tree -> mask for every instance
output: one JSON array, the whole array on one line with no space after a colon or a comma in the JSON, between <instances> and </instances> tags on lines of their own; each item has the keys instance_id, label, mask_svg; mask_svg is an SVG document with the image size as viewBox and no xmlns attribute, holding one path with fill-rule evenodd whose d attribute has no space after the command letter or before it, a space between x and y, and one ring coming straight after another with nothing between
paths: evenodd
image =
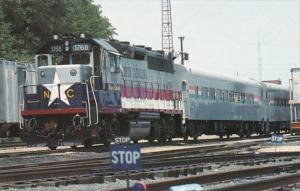
<instances>
[{"instance_id":1,"label":"tree","mask_svg":"<svg viewBox=\"0 0 300 191\"><path fill-rule=\"evenodd\" d=\"M114 33L114 29L107 18L101 15L101 10L99 6L92 4L92 0L2 0L0 3L2 10L2 21L1 18L1 11L0 14L1 31L9 31L9 33L3 33L2 35L8 34L11 39L4 37L1 39L6 39L3 44L6 50L11 49L13 53L8 57L13 58L16 57L25 60L32 58L33 54L47 41L55 34L61 35L68 33L78 34L83 32L95 37L110 38ZM2 22L3 19L6 22Z\"/></svg>"},{"instance_id":2,"label":"tree","mask_svg":"<svg viewBox=\"0 0 300 191\"><path fill-rule=\"evenodd\" d=\"M66 14L66 5L64 1L56 0L39 0L41 1L33 0L7 0L3 2L3 8L6 15L6 20L11 23L12 33L16 40L14 43L13 48L17 51L16 54L21 57L34 54L44 41L45 41L53 34L51 33L56 33L59 29L63 28L64 23L59 22L58 17L64 18Z\"/></svg>"},{"instance_id":3,"label":"tree","mask_svg":"<svg viewBox=\"0 0 300 191\"><path fill-rule=\"evenodd\" d=\"M93 37L111 38L114 33L114 29L108 19L102 15L101 7L96 5L92 4L92 1L88 0L68 0L67 22L69 26L69 31L71 31L75 34L79 34L83 32L88 34Z\"/></svg>"},{"instance_id":4,"label":"tree","mask_svg":"<svg viewBox=\"0 0 300 191\"><path fill-rule=\"evenodd\" d=\"M0 2L0 58L7 58L7 56L11 54L12 47L13 41L13 37L10 35L11 31L11 25L5 21L5 18L1 4Z\"/></svg>"}]
</instances>

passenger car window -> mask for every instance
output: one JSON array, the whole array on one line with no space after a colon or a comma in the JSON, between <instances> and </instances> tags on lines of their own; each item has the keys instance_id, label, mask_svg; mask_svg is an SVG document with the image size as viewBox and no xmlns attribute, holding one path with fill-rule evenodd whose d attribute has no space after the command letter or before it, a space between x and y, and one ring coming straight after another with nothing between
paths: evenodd
<instances>
[{"instance_id":1,"label":"passenger car window","mask_svg":"<svg viewBox=\"0 0 300 191\"><path fill-rule=\"evenodd\" d=\"M215 97L215 89L213 88L209 88L209 95L210 99L215 99L216 95Z\"/></svg>"},{"instance_id":2,"label":"passenger car window","mask_svg":"<svg viewBox=\"0 0 300 191\"><path fill-rule=\"evenodd\" d=\"M245 93L241 93L241 103L245 103Z\"/></svg>"},{"instance_id":3,"label":"passenger car window","mask_svg":"<svg viewBox=\"0 0 300 191\"><path fill-rule=\"evenodd\" d=\"M206 99L207 98L209 94L208 93L208 88L206 87L202 87L202 97Z\"/></svg>"}]
</instances>

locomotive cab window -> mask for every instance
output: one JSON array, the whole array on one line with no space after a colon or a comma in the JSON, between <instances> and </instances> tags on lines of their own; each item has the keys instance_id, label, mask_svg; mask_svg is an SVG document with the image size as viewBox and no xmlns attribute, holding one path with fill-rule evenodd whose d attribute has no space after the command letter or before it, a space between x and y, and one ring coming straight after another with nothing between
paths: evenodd
<instances>
[{"instance_id":1,"label":"locomotive cab window","mask_svg":"<svg viewBox=\"0 0 300 191\"><path fill-rule=\"evenodd\" d=\"M187 87L186 81L182 81L181 88L182 91L186 91L186 87Z\"/></svg>"},{"instance_id":2,"label":"locomotive cab window","mask_svg":"<svg viewBox=\"0 0 300 191\"><path fill-rule=\"evenodd\" d=\"M89 64L90 62L90 55L87 53L74 53L76 54L72 54L71 58L72 62L72 64Z\"/></svg>"},{"instance_id":3,"label":"locomotive cab window","mask_svg":"<svg viewBox=\"0 0 300 191\"><path fill-rule=\"evenodd\" d=\"M37 59L38 66L48 66L48 56L46 55L39 55L38 54Z\"/></svg>"},{"instance_id":4,"label":"locomotive cab window","mask_svg":"<svg viewBox=\"0 0 300 191\"><path fill-rule=\"evenodd\" d=\"M52 65L66 65L70 64L70 62L69 55L67 54L56 54L52 55Z\"/></svg>"}]
</instances>

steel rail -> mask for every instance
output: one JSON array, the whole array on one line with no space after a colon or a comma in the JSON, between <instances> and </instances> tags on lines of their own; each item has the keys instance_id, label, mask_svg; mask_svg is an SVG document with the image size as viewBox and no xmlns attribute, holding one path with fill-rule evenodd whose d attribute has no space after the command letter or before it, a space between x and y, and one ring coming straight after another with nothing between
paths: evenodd
<instances>
[{"instance_id":1,"label":"steel rail","mask_svg":"<svg viewBox=\"0 0 300 191\"><path fill-rule=\"evenodd\" d=\"M235 179L239 179L245 177L249 177L253 176L264 175L262 174L268 175L276 173L285 172L291 169L295 170L296 169L300 169L300 163L292 163L290 164L281 165L277 165L262 167L245 169L241 170L229 171L225 172L208 174L204 175L195 175L187 177L170 179L152 183L148 183L147 186L147 190L150 191L164 190L168 190L168 188L172 186L193 183L206 184L211 183L228 180ZM109 191L125 191L128 189L126 188L121 188L119 189L113 189ZM295 175L296 179L300 175ZM236 190L242 190L240 189L236 188L238 189ZM299 179L296 180L299 182Z\"/></svg>"},{"instance_id":2,"label":"steel rail","mask_svg":"<svg viewBox=\"0 0 300 191\"><path fill-rule=\"evenodd\" d=\"M252 181L247 183L232 185L234 186L227 186L220 188L210 189L207 191L242 191L240 190L247 191L257 191L269 189L288 185L298 183L300 182L300 173L296 173L294 174L279 176L274 178L270 178L262 180Z\"/></svg>"},{"instance_id":3,"label":"steel rail","mask_svg":"<svg viewBox=\"0 0 300 191\"><path fill-rule=\"evenodd\" d=\"M110 160L93 159L95 160L90 159L88 160L81 160L60 162L56 162L27 166L20 165L13 168L4 167L0 169L0 183L5 183L9 182L29 180L39 178L59 177L66 176L70 176L86 174L90 174L94 170L98 172L106 172L115 173L110 168ZM165 167L179 168L184 164L199 164L199 166L207 166L206 163L210 163L219 161L223 162L234 161L242 161L246 159L252 159L261 160L252 154L243 154L241 155L235 155L237 156L227 155L213 156L201 158L201 156L197 157L192 160L179 160L177 159L173 161L147 160L143 163L143 167L147 169ZM259 156L263 158L278 156L277 157L286 155L286 153L273 153L269 155L265 155ZM294 153L288 156L299 156L300 153ZM156 170L154 169L148 173L152 173ZM178 167L174 165L180 165Z\"/></svg>"}]
</instances>

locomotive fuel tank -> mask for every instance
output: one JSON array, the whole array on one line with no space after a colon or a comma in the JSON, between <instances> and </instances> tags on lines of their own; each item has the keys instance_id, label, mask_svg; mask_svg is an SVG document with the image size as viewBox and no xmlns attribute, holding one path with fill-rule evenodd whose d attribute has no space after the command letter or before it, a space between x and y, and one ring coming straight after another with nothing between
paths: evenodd
<instances>
[{"instance_id":1,"label":"locomotive fuel tank","mask_svg":"<svg viewBox=\"0 0 300 191\"><path fill-rule=\"evenodd\" d=\"M138 140L145 139L149 133L151 128L151 122L147 121L131 121L130 124L130 128L129 135L130 139L135 141Z\"/></svg>"}]
</instances>

